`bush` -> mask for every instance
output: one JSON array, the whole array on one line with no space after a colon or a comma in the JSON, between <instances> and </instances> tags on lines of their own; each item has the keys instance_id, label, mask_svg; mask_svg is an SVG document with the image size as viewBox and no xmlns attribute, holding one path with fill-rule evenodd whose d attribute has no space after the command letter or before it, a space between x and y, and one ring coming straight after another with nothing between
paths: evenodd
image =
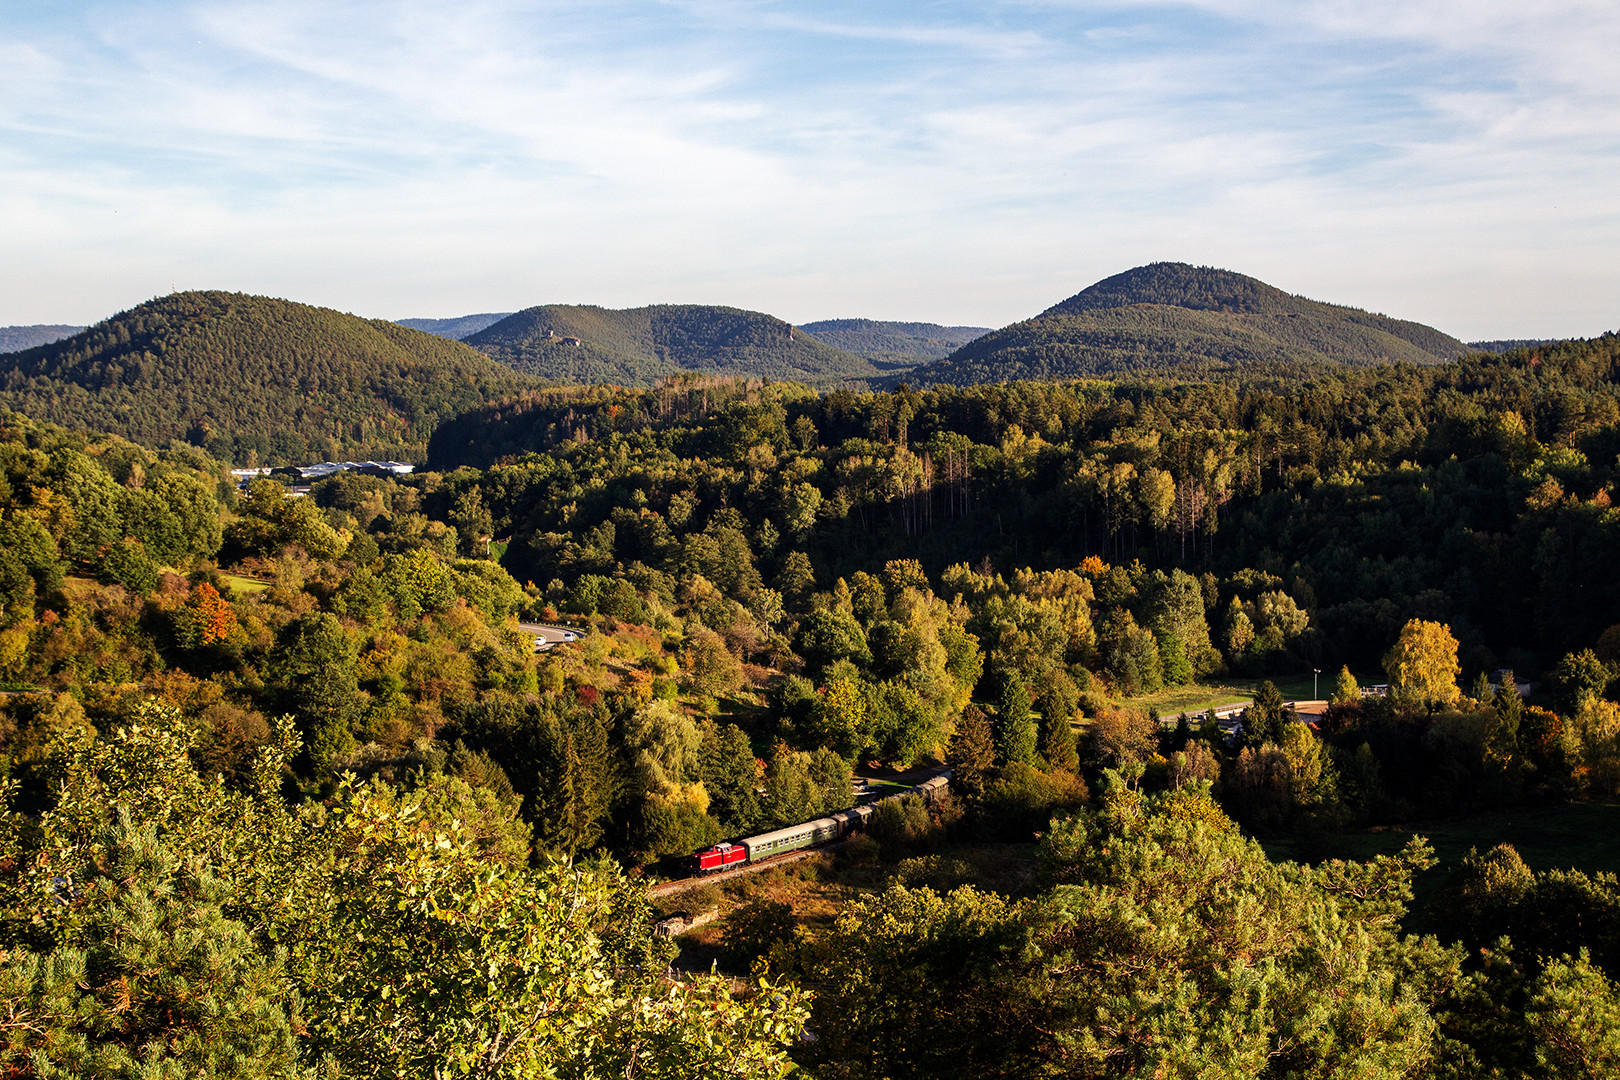
<instances>
[{"instance_id":1,"label":"bush","mask_svg":"<svg viewBox=\"0 0 1620 1080\"><path fill-rule=\"evenodd\" d=\"M736 909L726 918L722 956L727 965L740 970L747 970L756 959L768 955L776 946L792 944L798 938L798 925L791 906L779 901L760 898L752 900Z\"/></svg>"},{"instance_id":2,"label":"bush","mask_svg":"<svg viewBox=\"0 0 1620 1080\"><path fill-rule=\"evenodd\" d=\"M931 846L937 838L938 830L927 801L920 796L912 794L897 798L891 798L877 804L867 826L868 833L888 851L895 852L920 849Z\"/></svg>"},{"instance_id":3,"label":"bush","mask_svg":"<svg viewBox=\"0 0 1620 1080\"><path fill-rule=\"evenodd\" d=\"M962 886L977 883L979 875L971 864L961 859L930 855L903 860L896 868L893 881L909 888L927 887L942 895Z\"/></svg>"},{"instance_id":4,"label":"bush","mask_svg":"<svg viewBox=\"0 0 1620 1080\"><path fill-rule=\"evenodd\" d=\"M987 788L981 804L978 822L979 830L987 836L999 839L1022 840L1045 828L1054 815L1079 808L1090 798L1085 784L1077 775L1061 770L1043 772L1027 765L1015 764L1002 769L997 777Z\"/></svg>"},{"instance_id":5,"label":"bush","mask_svg":"<svg viewBox=\"0 0 1620 1080\"><path fill-rule=\"evenodd\" d=\"M853 866L866 866L876 861L881 851L881 845L870 836L864 833L857 833L846 840L839 849L838 854L841 861Z\"/></svg>"}]
</instances>

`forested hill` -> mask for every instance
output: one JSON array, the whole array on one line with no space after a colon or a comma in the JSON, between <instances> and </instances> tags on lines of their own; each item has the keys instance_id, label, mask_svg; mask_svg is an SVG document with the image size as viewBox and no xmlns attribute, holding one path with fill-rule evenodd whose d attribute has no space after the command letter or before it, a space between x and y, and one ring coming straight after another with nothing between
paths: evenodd
<instances>
[{"instance_id":1,"label":"forested hill","mask_svg":"<svg viewBox=\"0 0 1620 1080\"><path fill-rule=\"evenodd\" d=\"M989 332L989 328L849 318L826 320L803 324L800 328L826 343L883 364L917 364L944 357L969 342Z\"/></svg>"},{"instance_id":2,"label":"forested hill","mask_svg":"<svg viewBox=\"0 0 1620 1080\"><path fill-rule=\"evenodd\" d=\"M84 328L80 326L58 325L26 325L0 327L0 353L19 351L55 341L79 332Z\"/></svg>"},{"instance_id":3,"label":"forested hill","mask_svg":"<svg viewBox=\"0 0 1620 1080\"><path fill-rule=\"evenodd\" d=\"M400 325L449 339L462 340L492 325L509 316L510 312L486 313L444 318L411 318L394 320Z\"/></svg>"},{"instance_id":4,"label":"forested hill","mask_svg":"<svg viewBox=\"0 0 1620 1080\"><path fill-rule=\"evenodd\" d=\"M644 385L683 371L700 371L829 385L870 378L880 373L869 360L824 343L772 316L734 308L702 305L657 305L620 311L593 306L545 305L523 310L466 339L469 344L516 369L554 383Z\"/></svg>"},{"instance_id":5,"label":"forested hill","mask_svg":"<svg viewBox=\"0 0 1620 1080\"><path fill-rule=\"evenodd\" d=\"M154 448L184 439L229 462L279 464L311 458L421 458L432 430L443 419L531 385L531 381L466 346L393 324L271 298L221 292L182 292L152 300L61 341L6 356L0 362L0 404L41 420L83 429L111 432Z\"/></svg>"},{"instance_id":6,"label":"forested hill","mask_svg":"<svg viewBox=\"0 0 1620 1080\"><path fill-rule=\"evenodd\" d=\"M1078 377L1129 371L1188 367L1204 371L1341 363L1369 365L1403 361L1420 364L1441 363L1469 351L1462 342L1428 326L1291 295L1256 279L1224 270L1158 262L1111 277L1029 319L978 338L950 356L915 370L908 379L922 383L968 384L1006 380Z\"/></svg>"}]
</instances>

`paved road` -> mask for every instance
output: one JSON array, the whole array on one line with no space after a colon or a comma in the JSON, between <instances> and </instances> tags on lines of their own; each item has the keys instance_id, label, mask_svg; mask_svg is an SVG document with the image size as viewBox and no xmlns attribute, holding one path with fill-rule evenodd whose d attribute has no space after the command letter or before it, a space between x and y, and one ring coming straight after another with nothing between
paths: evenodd
<instances>
[{"instance_id":1,"label":"paved road","mask_svg":"<svg viewBox=\"0 0 1620 1080\"><path fill-rule=\"evenodd\" d=\"M579 640L580 632L572 628L540 623L520 623L519 628L535 637L535 652L546 651L557 644Z\"/></svg>"}]
</instances>

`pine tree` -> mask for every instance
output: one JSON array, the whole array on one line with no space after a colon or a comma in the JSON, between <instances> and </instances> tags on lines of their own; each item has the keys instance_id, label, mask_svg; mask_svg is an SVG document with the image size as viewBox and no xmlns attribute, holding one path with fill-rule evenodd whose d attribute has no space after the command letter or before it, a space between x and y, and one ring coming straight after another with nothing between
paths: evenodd
<instances>
[{"instance_id":1,"label":"pine tree","mask_svg":"<svg viewBox=\"0 0 1620 1080\"><path fill-rule=\"evenodd\" d=\"M1518 730L1523 714L1523 704L1514 673L1510 671L1503 671L1498 685L1492 698L1492 706L1496 710L1501 726L1503 738L1511 745L1516 744Z\"/></svg>"},{"instance_id":2,"label":"pine tree","mask_svg":"<svg viewBox=\"0 0 1620 1080\"><path fill-rule=\"evenodd\" d=\"M998 763L1033 763L1037 749L1037 730L1030 713L1030 696L1023 678L1016 670L1008 669L1002 674L998 713L995 728Z\"/></svg>"},{"instance_id":3,"label":"pine tree","mask_svg":"<svg viewBox=\"0 0 1620 1080\"><path fill-rule=\"evenodd\" d=\"M535 824L536 840L562 853L572 854L587 846L595 839L586 827L588 814L581 805L580 782L586 782L573 733L564 723L551 716L545 716L538 737L538 774L530 811Z\"/></svg>"},{"instance_id":4,"label":"pine tree","mask_svg":"<svg viewBox=\"0 0 1620 1080\"><path fill-rule=\"evenodd\" d=\"M0 989L12 1009L32 1013L39 1029L21 1045L6 1043L3 1070L24 1069L29 1076L110 1079L142 1076L178 1076L254 1080L303 1076L296 1063L295 1007L279 957L265 955L242 924L223 914L231 890L201 861L182 862L159 839L154 826L136 826L122 813L103 833L104 855L88 877L74 911L82 919L49 955L20 954L0 978Z\"/></svg>"},{"instance_id":5,"label":"pine tree","mask_svg":"<svg viewBox=\"0 0 1620 1080\"><path fill-rule=\"evenodd\" d=\"M1184 750L1193 736L1191 721L1186 713L1182 712L1179 716L1171 737L1168 749L1171 752L1180 752Z\"/></svg>"},{"instance_id":6,"label":"pine tree","mask_svg":"<svg viewBox=\"0 0 1620 1080\"><path fill-rule=\"evenodd\" d=\"M995 744L991 727L983 712L975 706L969 705L964 711L947 751L947 761L953 770L952 785L968 801L975 801L983 794L988 773L995 765Z\"/></svg>"},{"instance_id":7,"label":"pine tree","mask_svg":"<svg viewBox=\"0 0 1620 1080\"><path fill-rule=\"evenodd\" d=\"M1050 768L1075 771L1079 765L1076 739L1068 717L1050 712L1043 719L1040 740L1040 752Z\"/></svg>"},{"instance_id":8,"label":"pine tree","mask_svg":"<svg viewBox=\"0 0 1620 1080\"><path fill-rule=\"evenodd\" d=\"M719 727L711 722L705 725L703 746L700 755L700 777L711 799L710 811L727 834L738 835L755 826L763 815L756 789L759 781L757 761L746 733L734 724Z\"/></svg>"},{"instance_id":9,"label":"pine tree","mask_svg":"<svg viewBox=\"0 0 1620 1080\"><path fill-rule=\"evenodd\" d=\"M1285 719L1284 700L1279 689L1267 679L1255 693L1252 703L1244 712L1245 744L1252 746L1258 746L1266 743L1279 744L1282 738Z\"/></svg>"},{"instance_id":10,"label":"pine tree","mask_svg":"<svg viewBox=\"0 0 1620 1080\"><path fill-rule=\"evenodd\" d=\"M1616 1076L1620 1071L1620 989L1595 966L1583 947L1576 957L1565 956L1548 964L1536 982L1533 993L1525 1008L1525 1022L1535 1040L1535 1055L1544 1075L1552 1080Z\"/></svg>"}]
</instances>

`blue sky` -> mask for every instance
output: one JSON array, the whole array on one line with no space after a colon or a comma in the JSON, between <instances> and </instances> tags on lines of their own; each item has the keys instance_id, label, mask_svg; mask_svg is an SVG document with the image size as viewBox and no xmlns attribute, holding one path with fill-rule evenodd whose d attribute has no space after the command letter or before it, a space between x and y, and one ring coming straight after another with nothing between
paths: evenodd
<instances>
[{"instance_id":1,"label":"blue sky","mask_svg":"<svg viewBox=\"0 0 1620 1080\"><path fill-rule=\"evenodd\" d=\"M1037 312L1102 277L1159 258L1224 266L1306 295L1422 320L1463 337L1588 335L1620 327L1620 6L1609 2L1446 0L939 3L700 0L630 3L347 2L343 0L51 3L0 0L0 323L88 322L173 288L239 288L384 317L449 315L549 303L715 302L767 310L796 322L848 315L998 326Z\"/></svg>"}]
</instances>

